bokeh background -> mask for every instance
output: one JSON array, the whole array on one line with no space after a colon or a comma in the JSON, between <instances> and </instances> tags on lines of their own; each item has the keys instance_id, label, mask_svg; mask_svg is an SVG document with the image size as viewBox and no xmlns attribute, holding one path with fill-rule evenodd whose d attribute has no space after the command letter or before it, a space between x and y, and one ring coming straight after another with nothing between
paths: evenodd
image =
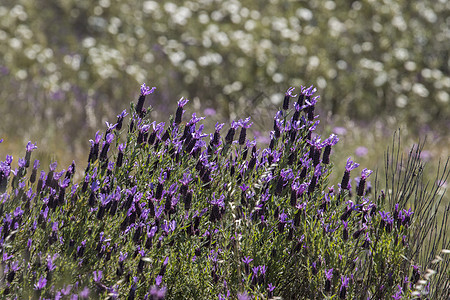
<instances>
[{"instance_id":1,"label":"bokeh background","mask_svg":"<svg viewBox=\"0 0 450 300\"><path fill-rule=\"evenodd\" d=\"M106 128L105 121L115 122L117 115L138 97L140 83L158 87L147 103L153 106L152 117L164 122L175 110L177 100L183 96L191 100L186 109L209 118L209 127L217 121L225 122L250 116L254 122L254 136L262 144L266 132L271 129L273 112L279 107L287 88L316 85L321 96L318 106L322 121L320 125L325 135L335 131L341 139L334 152L337 167L342 169L349 155L364 166L372 169L383 168L383 155L395 131L400 128L403 151L427 137L423 159L430 162L430 175L437 169L439 158L445 159L449 156L450 104L450 0L289 1L285 0L256 1L244 0L147 1L130 0L1 0L0 7L0 136L4 141L0 146L1 157L11 153L16 159L24 155L26 143L30 140L38 144L37 156L44 167L57 159L62 169L75 159L81 170L86 165L89 143L95 132Z\"/></svg>"}]
</instances>

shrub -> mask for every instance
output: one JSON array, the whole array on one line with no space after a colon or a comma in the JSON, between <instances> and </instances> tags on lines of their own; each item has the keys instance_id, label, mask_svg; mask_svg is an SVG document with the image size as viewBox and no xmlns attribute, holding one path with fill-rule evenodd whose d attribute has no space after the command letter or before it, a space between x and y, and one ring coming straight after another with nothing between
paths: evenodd
<instances>
[{"instance_id":1,"label":"shrub","mask_svg":"<svg viewBox=\"0 0 450 300\"><path fill-rule=\"evenodd\" d=\"M120 114L115 125L108 124L105 133L98 131L92 143L82 182L74 184L75 162L65 170L57 171L57 162L52 163L48 172L42 171L38 174L39 162L35 160L31 168L31 155L36 146L31 143L27 145L25 157L18 160L18 168L12 169L12 156L0 163L1 223L0 232L2 253L0 291L5 298L14 295L20 298L67 298L74 294L81 298L176 299L281 298L285 299L318 298L407 298L416 294L435 299L448 297L448 260L444 261L437 249L449 248L448 225L448 205L443 215L443 226L438 227L439 185L434 185L429 193L421 179L422 163L419 159L421 147L413 148L406 161L393 149L388 151L386 168L388 172L385 191L379 189L377 179L373 189L370 181L372 170L363 169L359 178L351 179L359 165L349 157L341 182L331 186L327 179L333 170L331 151L339 139L334 134L324 139L314 131L319 121L314 112L318 98L313 87L301 87L297 97L291 88L286 92L282 109L274 116L269 147L261 149L246 134L252 124L249 118L233 121L225 133L223 124L217 124L212 134L204 134L203 118L194 113L188 121L183 122L184 107L189 100L179 99L176 114L165 123L152 122L144 101L154 91L143 83L137 104ZM445 181L449 173L446 165L439 179ZM441 262L434 272L427 263L437 256L430 264Z\"/></svg>"}]
</instances>

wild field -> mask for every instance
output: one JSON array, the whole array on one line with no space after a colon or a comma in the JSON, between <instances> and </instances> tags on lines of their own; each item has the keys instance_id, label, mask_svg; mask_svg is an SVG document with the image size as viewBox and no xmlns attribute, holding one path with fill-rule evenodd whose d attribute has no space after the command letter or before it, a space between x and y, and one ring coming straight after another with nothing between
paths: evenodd
<instances>
[{"instance_id":1,"label":"wild field","mask_svg":"<svg viewBox=\"0 0 450 300\"><path fill-rule=\"evenodd\" d=\"M0 4L0 219L0 294L7 299L108 299L270 299L356 299L445 299L450 297L448 194L450 65L448 58L450 2L444 1L355 1L343 4L332 1L268 1L265 5L252 1L68 1L7 0Z\"/></svg>"}]
</instances>

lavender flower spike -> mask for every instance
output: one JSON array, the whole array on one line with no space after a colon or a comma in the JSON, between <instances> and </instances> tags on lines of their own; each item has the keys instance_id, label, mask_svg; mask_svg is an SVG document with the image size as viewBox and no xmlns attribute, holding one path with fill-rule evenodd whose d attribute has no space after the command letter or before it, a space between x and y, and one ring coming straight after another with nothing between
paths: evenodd
<instances>
[{"instance_id":1,"label":"lavender flower spike","mask_svg":"<svg viewBox=\"0 0 450 300\"><path fill-rule=\"evenodd\" d=\"M113 130L116 128L117 124L118 123L112 124L114 123L110 123L107 121L105 121L105 123L107 127L106 134L108 134Z\"/></svg>"},{"instance_id":2,"label":"lavender flower spike","mask_svg":"<svg viewBox=\"0 0 450 300\"><path fill-rule=\"evenodd\" d=\"M109 149L109 147L114 138L114 134L113 133L109 133L106 137L106 139L103 143L102 150L100 154L100 158L98 158L102 161L106 160L107 156L107 153Z\"/></svg>"},{"instance_id":3,"label":"lavender flower spike","mask_svg":"<svg viewBox=\"0 0 450 300\"><path fill-rule=\"evenodd\" d=\"M333 268L332 268L328 270L325 269L325 275L326 279L325 284L325 292L329 292L331 289L331 280L333 276Z\"/></svg>"},{"instance_id":4,"label":"lavender flower spike","mask_svg":"<svg viewBox=\"0 0 450 300\"><path fill-rule=\"evenodd\" d=\"M273 292L276 287L277 286L275 286L270 283L269 283L267 288L268 292L268 297L269 299L273 298Z\"/></svg>"},{"instance_id":5,"label":"lavender flower spike","mask_svg":"<svg viewBox=\"0 0 450 300\"><path fill-rule=\"evenodd\" d=\"M217 122L215 126L215 131L212 139L210 143L215 146L218 146L220 141L220 130L223 128L224 124L225 123L219 123Z\"/></svg>"},{"instance_id":6,"label":"lavender flower spike","mask_svg":"<svg viewBox=\"0 0 450 300\"><path fill-rule=\"evenodd\" d=\"M188 99L184 99L183 96L178 102L178 106L176 112L175 120L175 124L180 124L182 120L182 116L184 111L183 108L189 101Z\"/></svg>"},{"instance_id":7,"label":"lavender flower spike","mask_svg":"<svg viewBox=\"0 0 450 300\"><path fill-rule=\"evenodd\" d=\"M253 260L253 259L249 257L251 256L246 257L245 255L244 258L242 260L244 263L244 268L245 274L249 275L248 274L250 273L250 269L249 265Z\"/></svg>"},{"instance_id":8,"label":"lavender flower spike","mask_svg":"<svg viewBox=\"0 0 450 300\"><path fill-rule=\"evenodd\" d=\"M331 151L331 147L335 145L339 140L339 139L336 134L331 134L329 138L324 141L325 147L323 154L322 161L323 164L329 164L330 160L329 158L330 156Z\"/></svg>"},{"instance_id":9,"label":"lavender flower spike","mask_svg":"<svg viewBox=\"0 0 450 300\"><path fill-rule=\"evenodd\" d=\"M341 188L344 189L348 189L348 186L350 178L350 171L358 167L359 165L358 163L354 163L351 159L349 156L346 163L344 175L341 184Z\"/></svg>"},{"instance_id":10,"label":"lavender flower spike","mask_svg":"<svg viewBox=\"0 0 450 300\"><path fill-rule=\"evenodd\" d=\"M119 151L116 162L116 165L119 169L122 165L123 161L123 155L124 155L123 151L125 150L126 144L122 144L124 143L120 144L119 143L118 150Z\"/></svg>"},{"instance_id":11,"label":"lavender flower spike","mask_svg":"<svg viewBox=\"0 0 450 300\"><path fill-rule=\"evenodd\" d=\"M236 128L241 124L238 122L232 121L231 124L231 126L225 138L225 141L227 145L231 144L233 141L234 136Z\"/></svg>"},{"instance_id":12,"label":"lavender flower spike","mask_svg":"<svg viewBox=\"0 0 450 300\"><path fill-rule=\"evenodd\" d=\"M372 173L373 171L366 168L361 172L361 176L359 184L357 190L357 194L358 196L362 196L364 195L366 180Z\"/></svg>"},{"instance_id":13,"label":"lavender flower spike","mask_svg":"<svg viewBox=\"0 0 450 300\"><path fill-rule=\"evenodd\" d=\"M245 143L246 137L246 129L251 127L251 126L253 123L254 122L250 123L250 117L249 117L244 120L240 120L239 123L241 125L241 129L239 139L239 144L242 145Z\"/></svg>"},{"instance_id":14,"label":"lavender flower spike","mask_svg":"<svg viewBox=\"0 0 450 300\"><path fill-rule=\"evenodd\" d=\"M146 95L153 93L156 88L154 87L151 88L145 85L147 84L143 83L141 86L141 94L138 100L138 102L136 106L136 112L140 115L142 114L142 110L145 100Z\"/></svg>"},{"instance_id":15,"label":"lavender flower spike","mask_svg":"<svg viewBox=\"0 0 450 300\"><path fill-rule=\"evenodd\" d=\"M46 286L47 280L46 278L42 277L41 277L35 285L34 283L34 289L37 290L41 290Z\"/></svg>"},{"instance_id":16,"label":"lavender flower spike","mask_svg":"<svg viewBox=\"0 0 450 300\"><path fill-rule=\"evenodd\" d=\"M117 130L121 130L123 122L124 117L128 115L127 111L125 110L123 110L121 114L117 115L117 120L115 128Z\"/></svg>"},{"instance_id":17,"label":"lavender flower spike","mask_svg":"<svg viewBox=\"0 0 450 300\"><path fill-rule=\"evenodd\" d=\"M30 164L30 160L31 154L32 151L37 148L36 144L32 144L31 141L29 141L26 147L25 164L25 168L28 168Z\"/></svg>"},{"instance_id":18,"label":"lavender flower spike","mask_svg":"<svg viewBox=\"0 0 450 300\"><path fill-rule=\"evenodd\" d=\"M141 95L145 96L150 94L153 93L156 88L157 87L153 87L151 88L144 83L141 86Z\"/></svg>"},{"instance_id":19,"label":"lavender flower spike","mask_svg":"<svg viewBox=\"0 0 450 300\"><path fill-rule=\"evenodd\" d=\"M351 159L350 156L347 160L346 166L345 168L347 172L349 172L354 169L358 167L359 165L358 163L354 163Z\"/></svg>"},{"instance_id":20,"label":"lavender flower spike","mask_svg":"<svg viewBox=\"0 0 450 300\"><path fill-rule=\"evenodd\" d=\"M295 88L294 87L290 87L285 94L285 97L283 103L283 110L287 110L289 107L289 103L290 97L297 97L297 95L293 95L292 92L293 92Z\"/></svg>"},{"instance_id":21,"label":"lavender flower spike","mask_svg":"<svg viewBox=\"0 0 450 300\"><path fill-rule=\"evenodd\" d=\"M36 144L32 144L30 140L27 144L26 149L27 152L31 152L35 149L37 149L37 148Z\"/></svg>"},{"instance_id":22,"label":"lavender flower spike","mask_svg":"<svg viewBox=\"0 0 450 300\"><path fill-rule=\"evenodd\" d=\"M349 283L349 278L346 276L341 276L341 282L340 293L339 295L340 299L345 299L346 297L347 288Z\"/></svg>"},{"instance_id":23,"label":"lavender flower spike","mask_svg":"<svg viewBox=\"0 0 450 300\"><path fill-rule=\"evenodd\" d=\"M366 168L361 172L361 179L365 179L364 180L368 178L373 172L373 171Z\"/></svg>"}]
</instances>

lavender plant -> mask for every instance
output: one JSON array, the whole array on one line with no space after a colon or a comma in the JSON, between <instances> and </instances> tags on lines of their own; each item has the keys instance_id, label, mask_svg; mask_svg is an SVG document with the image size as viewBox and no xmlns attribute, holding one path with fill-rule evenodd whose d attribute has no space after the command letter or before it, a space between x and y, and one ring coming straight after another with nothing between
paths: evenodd
<instances>
[{"instance_id":1,"label":"lavender plant","mask_svg":"<svg viewBox=\"0 0 450 300\"><path fill-rule=\"evenodd\" d=\"M233 121L225 134L224 124L217 124L213 133L207 135L202 117L184 115L188 99L179 99L175 116L162 123L153 122L144 103L154 90L143 84L137 104L118 115L117 124L108 124L104 133L99 131L91 142L88 164L80 183L74 183L75 161L66 169L58 171L56 161L38 177L39 161L35 161L30 170L32 151L37 147L31 143L27 144L25 158L18 159L18 168L12 169L12 155L0 162L0 245L2 253L0 268L0 291L3 297L42 299L124 299L265 299L279 297L286 299L329 299L333 298L406 299L415 296L433 299L448 297L449 261L439 255L447 254L450 244L448 223L449 207L443 214L443 227L438 226L439 185L429 188L421 182L422 163L417 159L422 147L413 148L406 162L394 151L388 151L386 169L388 174L384 189L379 189L376 178L373 194L369 180L373 171L364 168L355 186L351 184L359 164L349 158L341 182L333 184L328 181L333 168L331 149L339 140L335 134L325 138L315 131L319 121L314 109L319 98L314 87L301 87L297 97L291 87L285 95L282 109L275 116L268 147L260 147L246 135L252 124L249 118ZM447 163L439 179L446 180L449 174ZM430 265L439 262L438 268Z\"/></svg>"}]
</instances>

